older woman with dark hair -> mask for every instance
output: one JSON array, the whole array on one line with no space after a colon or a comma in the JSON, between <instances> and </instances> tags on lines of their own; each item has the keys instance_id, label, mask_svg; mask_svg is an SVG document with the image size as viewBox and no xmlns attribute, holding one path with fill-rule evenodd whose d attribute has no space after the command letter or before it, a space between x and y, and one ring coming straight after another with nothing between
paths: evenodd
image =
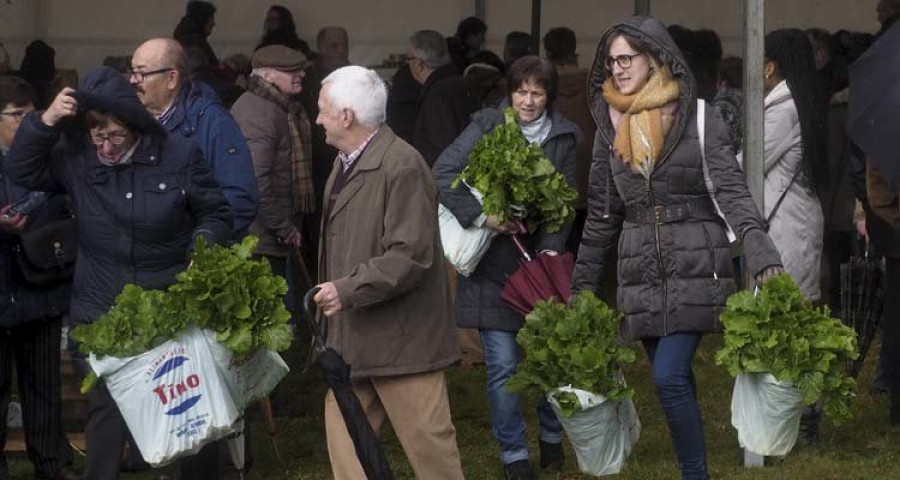
<instances>
[{"instance_id":1,"label":"older woman with dark hair","mask_svg":"<svg viewBox=\"0 0 900 480\"><path fill-rule=\"evenodd\" d=\"M187 268L194 239L203 235L209 243L222 243L231 236L232 222L230 209L199 149L191 141L167 134L141 104L127 80L112 68L102 67L87 72L79 90L63 89L46 111L32 113L24 119L7 157L6 174L25 187L45 191L66 191L73 197L79 234L70 316L73 325L90 324L108 311L126 284L135 284L148 289L162 289L175 282L175 275ZM90 406L85 429L87 444L86 477L94 480L119 479L119 469L128 430L115 403L102 382L89 395ZM76 354L76 366L83 375L90 371L83 356Z\"/></svg>"},{"instance_id":2,"label":"older woman with dark hair","mask_svg":"<svg viewBox=\"0 0 900 480\"><path fill-rule=\"evenodd\" d=\"M529 455L525 439L525 424L519 395L508 392L505 385L516 369L520 356L515 338L524 321L523 317L501 302L500 295L507 277L518 268L520 255L509 234L517 233L517 226L511 221L500 223L496 216L486 216L479 201L465 185L453 189L451 182L467 166L469 154L478 140L504 122L503 110L511 106L515 111L517 120L526 139L541 146L558 171L564 174L568 183L574 186L576 148L581 136L577 126L554 110L553 105L557 92L558 76L553 64L536 56L525 56L513 63L507 73L508 97L497 109L487 108L476 113L468 127L439 157L433 168L440 192L440 200L456 217L463 227L484 226L500 232L470 277L459 277L456 298L457 322L460 327L479 329L484 349L493 432L500 445L500 456L508 478L523 479L534 478L528 459ZM561 468L563 461L561 426L547 403L543 401L538 406L540 425L541 467ZM542 229L536 232L518 232L526 244L538 251L563 251L569 231L568 227L550 235Z\"/></svg>"}]
</instances>

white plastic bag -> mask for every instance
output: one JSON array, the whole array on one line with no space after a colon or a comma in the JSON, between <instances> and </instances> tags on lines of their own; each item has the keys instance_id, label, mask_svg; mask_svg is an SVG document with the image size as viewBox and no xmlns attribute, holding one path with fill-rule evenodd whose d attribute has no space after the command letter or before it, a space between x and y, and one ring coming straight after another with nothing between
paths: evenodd
<instances>
[{"instance_id":1,"label":"white plastic bag","mask_svg":"<svg viewBox=\"0 0 900 480\"><path fill-rule=\"evenodd\" d=\"M204 445L231 434L239 414L225 381L214 360L207 334L197 329L191 329L178 337L140 355L124 358L90 356L89 363L96 374L102 378L109 392L116 403L145 460L154 467L164 465L180 457L194 454Z\"/></svg>"},{"instance_id":2,"label":"white plastic bag","mask_svg":"<svg viewBox=\"0 0 900 480\"><path fill-rule=\"evenodd\" d=\"M602 396L569 387L562 387L551 392L546 397L559 418L575 452L580 472L596 476L616 474L621 472L629 455L640 435L641 425L635 408L631 399L609 400ZM564 391L575 393L583 410L574 414L568 418L562 416L559 405L555 398L556 393Z\"/></svg>"},{"instance_id":3,"label":"white plastic bag","mask_svg":"<svg viewBox=\"0 0 900 480\"><path fill-rule=\"evenodd\" d=\"M265 349L259 350L249 358L241 362L236 362L232 352L217 342L215 332L205 330L214 359L228 387L231 396L237 409L242 411L252 402L267 396L288 373L289 368L278 353Z\"/></svg>"},{"instance_id":4,"label":"white plastic bag","mask_svg":"<svg viewBox=\"0 0 900 480\"><path fill-rule=\"evenodd\" d=\"M454 267L459 274L467 277L475 270L480 260L490 247L491 242L497 232L485 227L475 227L463 228L450 210L440 203L438 211L440 233L445 257Z\"/></svg>"},{"instance_id":5,"label":"white plastic bag","mask_svg":"<svg viewBox=\"0 0 900 480\"><path fill-rule=\"evenodd\" d=\"M732 424L738 432L738 439L741 447L755 454L766 456L782 456L789 453L797 440L801 416L805 407L802 402L802 393L787 382L781 382L769 373L764 374L739 374L735 381L732 400Z\"/></svg>"}]
</instances>

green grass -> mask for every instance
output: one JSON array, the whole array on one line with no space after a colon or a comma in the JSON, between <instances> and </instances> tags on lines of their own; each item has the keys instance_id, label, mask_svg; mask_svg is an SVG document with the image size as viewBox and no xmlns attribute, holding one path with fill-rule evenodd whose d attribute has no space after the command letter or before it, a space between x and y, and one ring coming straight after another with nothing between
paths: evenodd
<instances>
[{"instance_id":1,"label":"green grass","mask_svg":"<svg viewBox=\"0 0 900 480\"><path fill-rule=\"evenodd\" d=\"M711 336L704 340L694 364L705 423L710 472L714 479L756 479L865 480L900 479L900 434L890 429L887 419L887 406L885 397L870 393L875 347L862 373L860 391L853 406L854 420L836 428L826 420L823 424L821 445L813 448L796 447L788 456L768 468L742 469L736 435L730 423L730 400L733 381L713 360L714 352L721 346L721 337ZM286 359L296 370L280 388L274 399L279 410L291 409L291 415L278 417L276 441L281 454L281 461L276 460L269 438L258 420L253 423L253 445L255 465L250 477L257 479L331 479L324 437L323 412L324 389L315 379L300 374L303 359L302 346L286 354ZM485 389L485 373L482 366L466 370L453 368L447 372L451 388L451 406L466 478L479 480L502 479L502 473L497 456L497 446L491 434ZM676 461L663 416L649 379L649 365L642 353L637 363L626 369L627 380L636 388L635 402L644 429L623 473L615 478L648 480L679 479ZM394 434L387 429L383 434L384 444L397 478L414 478ZM566 442L567 466L561 475L543 474L538 478L586 479L591 477L579 475L573 453ZM11 458L15 480L30 478L31 467L23 455ZM533 398L526 409L529 414L529 440L536 459L537 438ZM152 475L123 475L124 479L150 479Z\"/></svg>"}]
</instances>

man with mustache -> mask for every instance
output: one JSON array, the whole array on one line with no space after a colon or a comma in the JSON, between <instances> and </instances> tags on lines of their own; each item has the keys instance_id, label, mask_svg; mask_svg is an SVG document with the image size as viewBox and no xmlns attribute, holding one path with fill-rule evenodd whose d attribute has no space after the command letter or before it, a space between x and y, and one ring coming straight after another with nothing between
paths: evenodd
<instances>
[{"instance_id":1,"label":"man with mustache","mask_svg":"<svg viewBox=\"0 0 900 480\"><path fill-rule=\"evenodd\" d=\"M134 52L129 80L142 104L171 133L176 133L191 140L200 148L225 196L231 207L234 217L235 239L243 238L256 215L258 195L250 152L239 127L211 88L201 82L191 81L187 73L185 52L178 42L171 39L157 38L146 41Z\"/></svg>"}]
</instances>

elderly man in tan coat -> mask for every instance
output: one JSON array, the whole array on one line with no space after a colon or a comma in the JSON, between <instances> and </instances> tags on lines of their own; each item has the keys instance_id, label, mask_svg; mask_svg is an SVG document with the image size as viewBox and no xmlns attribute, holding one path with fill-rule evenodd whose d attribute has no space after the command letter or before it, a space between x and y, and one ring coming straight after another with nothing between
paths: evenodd
<instances>
[{"instance_id":1,"label":"elderly man in tan coat","mask_svg":"<svg viewBox=\"0 0 900 480\"><path fill-rule=\"evenodd\" d=\"M316 122L325 128L327 142L340 151L325 189L318 278L325 280L314 300L329 322L327 344L341 354L351 367L352 386L376 431L389 419L418 479L463 479L449 406L447 387L443 369L459 359L449 290L437 222L437 192L430 171L420 154L385 126L386 87L374 71L352 65L337 70L324 79L318 102L319 112ZM366 479L332 392L326 395L325 413L327 444L335 479Z\"/></svg>"}]
</instances>

